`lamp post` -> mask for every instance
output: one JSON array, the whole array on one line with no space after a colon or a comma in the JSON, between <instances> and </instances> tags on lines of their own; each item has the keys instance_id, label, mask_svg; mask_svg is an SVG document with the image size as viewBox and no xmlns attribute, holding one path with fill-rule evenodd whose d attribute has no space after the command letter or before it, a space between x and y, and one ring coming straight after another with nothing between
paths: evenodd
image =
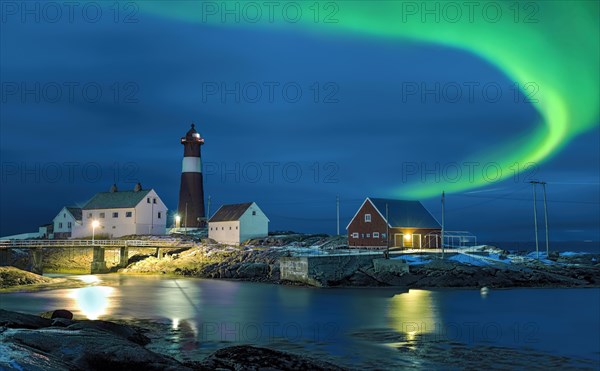
<instances>
[{"instance_id":1,"label":"lamp post","mask_svg":"<svg viewBox=\"0 0 600 371\"><path fill-rule=\"evenodd\" d=\"M177 214L178 215L175 215L175 226L178 230L180 228L181 218L181 216Z\"/></svg>"},{"instance_id":2,"label":"lamp post","mask_svg":"<svg viewBox=\"0 0 600 371\"><path fill-rule=\"evenodd\" d=\"M95 243L95 229L99 226L99 222L97 220L93 220L92 223L92 228L93 232L92 237L92 245L96 244Z\"/></svg>"}]
</instances>

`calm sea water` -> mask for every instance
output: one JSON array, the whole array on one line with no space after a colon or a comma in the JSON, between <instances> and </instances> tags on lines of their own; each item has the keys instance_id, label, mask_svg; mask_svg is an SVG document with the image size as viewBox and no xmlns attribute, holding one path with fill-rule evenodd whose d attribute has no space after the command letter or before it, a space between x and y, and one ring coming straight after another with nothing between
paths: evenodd
<instances>
[{"instance_id":1,"label":"calm sea water","mask_svg":"<svg viewBox=\"0 0 600 371\"><path fill-rule=\"evenodd\" d=\"M32 313L66 307L77 315L95 319L134 320L160 334L151 347L174 356L180 360L199 359L218 348L235 344L258 344L324 358L340 364L370 368L390 369L400 367L438 369L472 367L500 368L513 367L541 368L573 366L594 369L600 368L600 289L529 289L493 290L484 296L477 290L409 290L367 288L353 289L320 289L229 281L119 275L77 276L88 283L89 287L26 293L0 294L0 308Z\"/></svg>"}]
</instances>

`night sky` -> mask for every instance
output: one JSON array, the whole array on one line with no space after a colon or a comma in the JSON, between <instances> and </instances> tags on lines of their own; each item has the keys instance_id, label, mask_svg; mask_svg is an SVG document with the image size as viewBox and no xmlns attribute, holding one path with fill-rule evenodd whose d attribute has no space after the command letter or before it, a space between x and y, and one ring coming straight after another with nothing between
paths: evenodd
<instances>
[{"instance_id":1,"label":"night sky","mask_svg":"<svg viewBox=\"0 0 600 371\"><path fill-rule=\"evenodd\" d=\"M270 230L335 233L336 194L341 200L341 233L365 197L399 197L393 190L404 184L429 186L437 178L424 170L441 169L440 182L455 180L457 167L462 170L461 182L468 178L467 160L500 143L516 146L539 124L540 114L513 87L514 82L495 66L470 52L438 44L376 37L360 33L330 33L296 25L274 28L242 22L234 27L164 16L140 3L131 23L115 20L108 4L98 22L90 22L76 12L72 23L65 14L55 23L49 21L49 15L21 17L3 6L0 35L2 96L0 133L2 173L0 199L0 236L35 231L39 225L50 222L63 206L82 205L97 192L107 191L114 182L122 189L132 189L136 182L155 189L173 213L177 204L183 149L179 141L193 121L206 142L202 149L206 196L210 195L212 213L223 203L256 201L271 220ZM536 178L547 182L551 240L600 240L600 133L597 116L594 126L566 143L562 149L514 177L447 194L447 230L469 230L484 240L533 241L532 188L528 181ZM452 87L472 82L501 86L502 97L495 102L476 88L473 99L452 100ZM406 87L416 85L448 87L447 96L406 96ZM440 196L420 199L436 218L441 218ZM237 90L240 98L231 93L221 96L222 89ZM544 217L539 189L538 217ZM478 171L490 162L488 158L474 170ZM121 5L121 19L130 10ZM598 50L590 50L590 58L597 58Z\"/></svg>"}]
</instances>

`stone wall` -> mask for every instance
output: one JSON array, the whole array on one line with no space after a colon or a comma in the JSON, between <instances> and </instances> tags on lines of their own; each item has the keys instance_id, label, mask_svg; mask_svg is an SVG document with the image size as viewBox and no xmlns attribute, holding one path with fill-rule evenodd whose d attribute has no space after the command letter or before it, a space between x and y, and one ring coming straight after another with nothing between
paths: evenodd
<instances>
[{"instance_id":1,"label":"stone wall","mask_svg":"<svg viewBox=\"0 0 600 371\"><path fill-rule=\"evenodd\" d=\"M373 263L373 259L381 257L383 253L371 253L373 254L350 255L327 255L296 257L284 257L280 258L280 263L281 279L291 281L304 283L319 287L326 286L339 281L354 274L358 269L372 267Z\"/></svg>"}]
</instances>

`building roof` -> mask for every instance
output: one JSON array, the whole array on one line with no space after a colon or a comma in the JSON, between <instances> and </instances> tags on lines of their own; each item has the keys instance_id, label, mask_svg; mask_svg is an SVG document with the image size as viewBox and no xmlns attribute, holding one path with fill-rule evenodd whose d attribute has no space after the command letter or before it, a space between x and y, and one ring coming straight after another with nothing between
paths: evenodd
<instances>
[{"instance_id":1,"label":"building roof","mask_svg":"<svg viewBox=\"0 0 600 371\"><path fill-rule=\"evenodd\" d=\"M387 203L388 221L390 227L420 228L441 229L441 225L421 203L420 201L404 200L377 198L366 198L371 202L385 220L386 214L386 205Z\"/></svg>"},{"instance_id":2,"label":"building roof","mask_svg":"<svg viewBox=\"0 0 600 371\"><path fill-rule=\"evenodd\" d=\"M253 203L251 201L250 203L246 203L226 205L221 206L213 216L209 219L209 223L212 222L235 221L239 220L239 219L244 213Z\"/></svg>"},{"instance_id":3,"label":"building roof","mask_svg":"<svg viewBox=\"0 0 600 371\"><path fill-rule=\"evenodd\" d=\"M66 207L67 211L72 215L75 220L81 221L82 219L82 210L81 208L73 207Z\"/></svg>"},{"instance_id":4,"label":"building roof","mask_svg":"<svg viewBox=\"0 0 600 371\"><path fill-rule=\"evenodd\" d=\"M139 191L129 191L107 192L102 192L98 193L83 206L83 210L94 209L130 208L134 208L143 200L150 191L151 190L141 190Z\"/></svg>"}]
</instances>

